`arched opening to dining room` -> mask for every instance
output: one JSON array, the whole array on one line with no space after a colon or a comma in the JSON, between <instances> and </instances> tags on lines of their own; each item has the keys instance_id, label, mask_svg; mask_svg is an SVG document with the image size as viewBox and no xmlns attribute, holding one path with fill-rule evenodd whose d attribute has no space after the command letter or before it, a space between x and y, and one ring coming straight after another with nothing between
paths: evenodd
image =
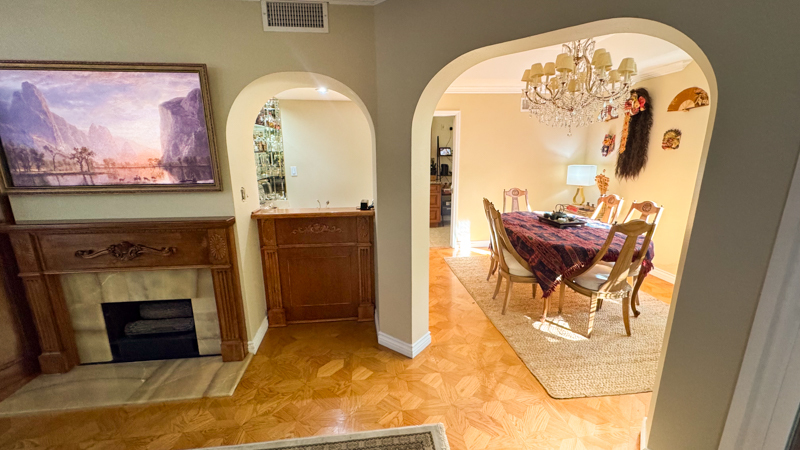
<instances>
[{"instance_id":1,"label":"arched opening to dining room","mask_svg":"<svg viewBox=\"0 0 800 450\"><path fill-rule=\"evenodd\" d=\"M420 158L432 116L438 111L459 111L460 120L459 184L453 194L457 198L458 218L452 224L463 236L457 249L430 249L430 333L444 333L451 339L469 340L481 335L481 346L495 345L495 352L521 360L509 370L519 376L520 385L532 374L544 390L530 393L550 399L600 397L610 405L635 403L638 413L613 418L619 426L637 427L654 410L650 392L657 388L675 301L693 219L716 108L716 83L708 61L694 43L673 29L611 20L488 47L461 56L434 76L417 106L412 137L413 153ZM625 283L631 294L629 308L623 295L595 302L574 280L594 265L608 278L625 237L615 238L606 254L593 265L613 226L648 216L653 246ZM549 81L558 80L567 96L581 92L555 63L548 73L547 61L556 63L562 53L586 55L587 77L599 75L593 57L602 48L614 57L600 76L625 80L624 57L636 61L630 84L571 117L559 113ZM497 210L497 233L492 236L490 208ZM573 67L578 83L591 84ZM542 73L532 77L535 63L541 63ZM561 286L566 286L563 305L559 308ZM549 300L547 319L543 319L545 297Z\"/></svg>"}]
</instances>

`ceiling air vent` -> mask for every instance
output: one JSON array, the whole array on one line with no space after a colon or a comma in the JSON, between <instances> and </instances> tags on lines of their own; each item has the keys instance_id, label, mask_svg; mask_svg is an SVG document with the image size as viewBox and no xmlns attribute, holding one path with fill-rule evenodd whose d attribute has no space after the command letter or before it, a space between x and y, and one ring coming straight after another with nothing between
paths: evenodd
<instances>
[{"instance_id":1,"label":"ceiling air vent","mask_svg":"<svg viewBox=\"0 0 800 450\"><path fill-rule=\"evenodd\" d=\"M272 1L262 0L261 4L264 30L280 32L301 32L328 33L328 23L327 2Z\"/></svg>"}]
</instances>

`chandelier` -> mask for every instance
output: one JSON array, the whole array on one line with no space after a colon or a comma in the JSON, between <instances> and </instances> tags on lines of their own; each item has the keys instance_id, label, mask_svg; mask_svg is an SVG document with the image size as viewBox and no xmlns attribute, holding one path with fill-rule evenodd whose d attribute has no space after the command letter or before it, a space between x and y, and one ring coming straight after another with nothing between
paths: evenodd
<instances>
[{"instance_id":1,"label":"chandelier","mask_svg":"<svg viewBox=\"0 0 800 450\"><path fill-rule=\"evenodd\" d=\"M522 81L526 83L523 93L526 108L532 116L537 116L540 122L551 127L566 127L570 136L573 127L586 126L598 120L605 120L612 109L622 108L632 86L631 77L637 73L636 63L633 58L624 58L617 69L612 69L611 54L604 49L595 50L595 41L591 39L584 39L564 44L555 62L533 64L530 69L525 70Z\"/></svg>"}]
</instances>

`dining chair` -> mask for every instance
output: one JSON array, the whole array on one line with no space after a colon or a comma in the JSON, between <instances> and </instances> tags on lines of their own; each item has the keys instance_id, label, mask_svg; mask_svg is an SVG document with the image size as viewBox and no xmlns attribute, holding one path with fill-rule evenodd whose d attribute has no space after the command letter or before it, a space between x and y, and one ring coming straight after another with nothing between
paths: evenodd
<instances>
[{"instance_id":1,"label":"dining chair","mask_svg":"<svg viewBox=\"0 0 800 450\"><path fill-rule=\"evenodd\" d=\"M624 201L622 197L612 194L602 195L598 200L597 205L595 210L591 216L591 219L595 220L599 220L605 223L610 224L614 223L618 217Z\"/></svg>"},{"instance_id":2,"label":"dining chair","mask_svg":"<svg viewBox=\"0 0 800 450\"><path fill-rule=\"evenodd\" d=\"M646 201L638 203L634 200L628 212L623 219L623 224L632 220L637 211L639 214L639 220L647 221L652 216L653 218L651 223L655 225L653 236L664 210L664 206L659 206L654 202L650 201ZM633 280L634 289L632 294L634 302L636 306L640 305L638 293L644 279L639 277L640 267L637 267L629 273ZM635 316L639 316L639 311L635 309Z\"/></svg>"},{"instance_id":3,"label":"dining chair","mask_svg":"<svg viewBox=\"0 0 800 450\"><path fill-rule=\"evenodd\" d=\"M639 215L638 219L648 221L652 215L654 220L650 223L658 223L663 212L664 206L659 207L656 203L651 201L637 202L634 200L629 210L622 220L623 223L634 220L634 216L638 211Z\"/></svg>"},{"instance_id":4,"label":"dining chair","mask_svg":"<svg viewBox=\"0 0 800 450\"><path fill-rule=\"evenodd\" d=\"M524 196L525 200L525 205L528 212L531 212L531 208L529 204L528 197L528 189L523 190L519 188L512 188L508 190L504 190L503 205L503 212L506 213L506 203L507 197L511 197L511 212L520 211L519 202L519 198Z\"/></svg>"},{"instance_id":5,"label":"dining chair","mask_svg":"<svg viewBox=\"0 0 800 450\"><path fill-rule=\"evenodd\" d=\"M514 283L527 283L532 284L532 295L535 300L536 292L537 280L530 266L526 260L520 256L511 243L505 230L500 212L490 202L490 214L492 218L492 227L494 235L494 239L498 249L497 253L498 259L498 279L493 297L495 299L499 291L502 278L507 280L504 302L502 310L502 314L506 313L507 308L513 289Z\"/></svg>"},{"instance_id":6,"label":"dining chair","mask_svg":"<svg viewBox=\"0 0 800 450\"><path fill-rule=\"evenodd\" d=\"M485 215L489 226L490 238L490 265L489 272L487 276L487 282L494 273L495 273L498 267L498 258L496 252L498 248L494 238L494 234L490 209L492 206L491 202L487 199L483 197L483 202Z\"/></svg>"},{"instance_id":7,"label":"dining chair","mask_svg":"<svg viewBox=\"0 0 800 450\"><path fill-rule=\"evenodd\" d=\"M649 224L642 220L635 220L622 224L614 224L610 229L607 239L588 267L578 275L562 278L559 300L559 315L562 311L566 288L569 287L580 294L590 298L590 308L588 322L588 329L586 337L591 337L596 311L604 299L622 299L622 311L624 324L627 336L631 336L629 315L632 308L636 314L635 302L631 302L633 289L627 281L631 271L640 268L645 257L655 229L655 224ZM613 240L618 233L625 235L625 240L620 250L617 263L611 266L599 264L608 251ZM638 244L638 237L645 235L638 256L630 265L626 262L632 261ZM542 323L546 320L549 307L549 299L544 299Z\"/></svg>"}]
</instances>

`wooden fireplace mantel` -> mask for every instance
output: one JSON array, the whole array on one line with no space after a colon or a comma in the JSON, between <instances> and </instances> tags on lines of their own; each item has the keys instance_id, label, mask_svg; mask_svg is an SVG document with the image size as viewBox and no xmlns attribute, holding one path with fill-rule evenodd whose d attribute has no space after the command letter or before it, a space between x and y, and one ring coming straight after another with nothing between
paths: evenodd
<instances>
[{"instance_id":1,"label":"wooden fireplace mantel","mask_svg":"<svg viewBox=\"0 0 800 450\"><path fill-rule=\"evenodd\" d=\"M60 274L90 272L115 272L119 271L206 268L212 272L220 329L222 357L224 361L240 361L247 355L245 319L239 277L232 217L206 218L103 220L77 222L55 221L22 223L0 226L0 232L9 234L34 318L42 351L39 360L43 373L64 373L79 363L77 348L67 307L59 278Z\"/></svg>"}]
</instances>

